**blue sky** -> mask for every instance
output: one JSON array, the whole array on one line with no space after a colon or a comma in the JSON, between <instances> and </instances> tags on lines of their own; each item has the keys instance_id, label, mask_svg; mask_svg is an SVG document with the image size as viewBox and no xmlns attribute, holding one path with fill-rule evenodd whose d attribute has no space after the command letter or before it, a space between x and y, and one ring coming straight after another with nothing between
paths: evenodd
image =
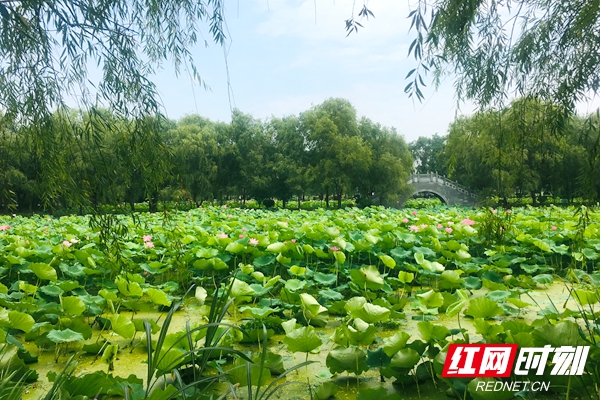
<instances>
[{"instance_id":1,"label":"blue sky","mask_svg":"<svg viewBox=\"0 0 600 400\"><path fill-rule=\"evenodd\" d=\"M414 36L409 30L409 0L379 0L370 2L369 7L375 15L374 19L362 21L364 28L346 38L344 22L352 13L352 0L236 0L226 2L226 19L229 32L227 59L232 97L232 106L263 120L273 116L279 117L302 112L330 97L341 97L349 100L355 107L359 116L365 116L385 126L394 127L409 143L421 136L446 133L448 126L457 115L473 113L472 104L462 104L458 110L451 79L447 78L436 91L429 87L424 93L426 98L423 103L409 99L403 90L407 83L405 76L416 64L413 58L407 58L408 48ZM230 121L230 108L224 50L213 43L208 48L199 44L193 51L198 71L212 90L208 91L193 83L185 70L177 78L172 68L167 66L153 79L157 85L168 117L177 120L187 114L197 113L214 120ZM591 112L598 104L579 106L580 112ZM205 33L205 38L210 40L210 34Z\"/></svg>"},{"instance_id":2,"label":"blue sky","mask_svg":"<svg viewBox=\"0 0 600 400\"><path fill-rule=\"evenodd\" d=\"M370 2L369 6L376 18L363 21L364 28L346 38L345 21L352 13L352 0L316 0L294 0L240 0L226 2L226 16L230 37L227 60L234 107L263 120L273 116L279 117L302 112L330 97L347 98L355 107L359 116L365 116L385 126L394 127L410 142L421 136L430 136L435 133L444 134L456 114L456 103L451 81L444 82L437 92L430 89L425 92L426 99L422 104L407 97L403 90L407 83L404 76L417 64L407 57L408 47L414 37L409 33L408 2L400 0L382 0ZM230 121L230 111L224 50L213 43L207 48L199 44L193 51L198 71L211 90L207 91L193 83L184 69L177 78L172 68L166 66L154 79L169 118L178 119L187 114L196 113L215 120ZM463 104L460 111L468 113L472 110Z\"/></svg>"}]
</instances>

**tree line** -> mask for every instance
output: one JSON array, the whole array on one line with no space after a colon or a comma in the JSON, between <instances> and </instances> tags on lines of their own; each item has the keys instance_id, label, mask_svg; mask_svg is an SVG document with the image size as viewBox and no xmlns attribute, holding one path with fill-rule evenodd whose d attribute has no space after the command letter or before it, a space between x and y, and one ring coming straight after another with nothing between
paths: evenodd
<instances>
[{"instance_id":1,"label":"tree line","mask_svg":"<svg viewBox=\"0 0 600 400\"><path fill-rule=\"evenodd\" d=\"M467 117L460 117L451 124L446 136L422 137L409 145L415 160L417 173L438 172L479 193L481 198L496 196L505 201L511 198L529 198L534 205L548 197L559 197L570 202L577 197L594 203L600 199L600 118L598 112L585 117L567 113L561 106L530 97L515 100L506 107L488 109Z\"/></svg>"},{"instance_id":2,"label":"tree line","mask_svg":"<svg viewBox=\"0 0 600 400\"><path fill-rule=\"evenodd\" d=\"M276 198L286 203L293 199L300 201L308 196L321 196L329 204L329 198L336 199L339 208L343 197L359 196L366 202L381 203L398 196L407 189L406 182L412 170L413 160L405 140L392 128L383 127L367 118L357 118L355 108L345 99L330 99L300 114L261 121L238 110L234 111L230 123L212 121L196 114L174 121L162 117L144 118L127 118L105 109L91 109L85 112L67 109L58 110L44 122L44 142L34 132L40 128L23 123L17 123L4 116L0 130L0 197L3 211L15 210L24 211L48 208L99 207L105 205L128 204L133 210L137 202L148 201L151 210L156 210L159 199L188 201L198 205L205 201L236 199L243 202L251 197L258 200ZM48 169L53 171L51 179L46 178Z\"/></svg>"}]
</instances>

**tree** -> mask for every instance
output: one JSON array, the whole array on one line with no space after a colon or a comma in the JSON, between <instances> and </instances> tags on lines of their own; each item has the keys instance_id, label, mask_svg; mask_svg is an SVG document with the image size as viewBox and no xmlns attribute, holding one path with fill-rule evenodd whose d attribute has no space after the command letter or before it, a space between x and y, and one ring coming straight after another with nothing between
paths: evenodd
<instances>
[{"instance_id":1,"label":"tree","mask_svg":"<svg viewBox=\"0 0 600 400\"><path fill-rule=\"evenodd\" d=\"M70 192L61 176L68 175L67 164L60 162L61 131L57 130L51 117L57 111L68 113L65 105L67 98L75 98L87 111L104 106L117 117L136 119L129 144L158 142L162 123L156 116L160 114L161 108L156 89L149 76L167 60L172 60L177 72L184 62L199 80L189 48L203 36L200 29L205 23L215 43L222 44L226 38L223 32L223 0L187 0L165 1L125 0L101 1L42 0L20 1L7 0L0 2L0 21L2 25L0 39L0 106L9 124L28 125L28 132L23 132L35 146L36 158L43 160L40 172L43 176L45 196L48 201ZM102 78L90 85L93 75L87 72L90 65L96 65L102 72ZM83 132L89 136L92 130Z\"/></svg>"},{"instance_id":2,"label":"tree","mask_svg":"<svg viewBox=\"0 0 600 400\"><path fill-rule=\"evenodd\" d=\"M359 123L360 135L369 146L372 152L371 164L368 172L360 183L360 193L363 198L370 199L374 193L379 200L379 204L390 204L394 207L401 194L409 190L407 183L408 177L412 171L413 159L407 145L402 136L398 135L396 131L379 125L366 118L362 118Z\"/></svg>"},{"instance_id":3,"label":"tree","mask_svg":"<svg viewBox=\"0 0 600 400\"><path fill-rule=\"evenodd\" d=\"M444 74L456 76L455 86L458 98L473 100L483 108L505 104L511 92L518 96L534 96L561 106L566 113L573 110L576 102L585 98L590 93L597 93L600 88L600 53L597 46L600 39L600 6L597 1L581 0L510 0L506 1L418 0L409 15L416 36L408 49L418 63L416 67L407 74L409 82L405 89L408 94L422 100L424 96L422 92L426 75L431 72L437 85ZM360 25L353 16L345 22L348 33L356 31ZM363 6L358 16L367 18L374 15L368 8L368 0L363 0Z\"/></svg>"},{"instance_id":4,"label":"tree","mask_svg":"<svg viewBox=\"0 0 600 400\"><path fill-rule=\"evenodd\" d=\"M420 174L431 173L437 173L445 176L447 173L446 167L445 144L446 138L437 134L431 137L419 137L416 141L409 144L410 151L415 161L415 171Z\"/></svg>"},{"instance_id":5,"label":"tree","mask_svg":"<svg viewBox=\"0 0 600 400\"><path fill-rule=\"evenodd\" d=\"M309 174L314 178L315 189L325 191L326 205L329 206L329 195L332 191L338 201L338 208L341 207L342 195L353 191L358 185L363 176L367 173L371 162L371 151L360 136L354 107L345 99L331 98L300 115L302 131L306 138L306 147L309 154L310 170Z\"/></svg>"}]
</instances>

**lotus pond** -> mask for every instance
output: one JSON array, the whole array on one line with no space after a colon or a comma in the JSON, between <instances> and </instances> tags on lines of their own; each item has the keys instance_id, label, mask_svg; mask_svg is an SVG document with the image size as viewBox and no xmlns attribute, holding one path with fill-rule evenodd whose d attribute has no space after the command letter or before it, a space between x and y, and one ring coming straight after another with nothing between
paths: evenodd
<instances>
[{"instance_id":1,"label":"lotus pond","mask_svg":"<svg viewBox=\"0 0 600 400\"><path fill-rule=\"evenodd\" d=\"M88 398L167 399L171 398L320 399L433 399L446 397L482 399L539 398L599 398L600 366L598 304L600 279L597 264L600 247L600 220L588 208L516 208L511 210L446 208L393 210L382 208L304 211L272 211L207 207L184 212L91 217L0 216L0 398ZM510 343L525 347L558 346L591 346L583 376L534 376L527 379L551 381L550 392L478 392L474 387L483 378L443 379L439 376L450 343Z\"/></svg>"}]
</instances>

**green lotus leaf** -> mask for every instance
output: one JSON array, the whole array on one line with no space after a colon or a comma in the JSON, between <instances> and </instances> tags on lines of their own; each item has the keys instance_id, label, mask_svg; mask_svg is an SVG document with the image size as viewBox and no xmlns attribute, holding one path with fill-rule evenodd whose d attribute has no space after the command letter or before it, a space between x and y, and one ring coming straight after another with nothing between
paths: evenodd
<instances>
[{"instance_id":1,"label":"green lotus leaf","mask_svg":"<svg viewBox=\"0 0 600 400\"><path fill-rule=\"evenodd\" d=\"M536 283L545 285L550 284L552 283L554 279L552 275L550 274L541 274L537 275L532 278Z\"/></svg>"},{"instance_id":2,"label":"green lotus leaf","mask_svg":"<svg viewBox=\"0 0 600 400\"><path fill-rule=\"evenodd\" d=\"M289 257L285 257L283 254L279 253L275 258L279 264L288 264L292 262L292 259Z\"/></svg>"},{"instance_id":3,"label":"green lotus leaf","mask_svg":"<svg viewBox=\"0 0 600 400\"><path fill-rule=\"evenodd\" d=\"M336 282L337 278L335 274L326 274L319 272L315 272L317 273L314 273L312 278L318 283L328 286L331 285Z\"/></svg>"},{"instance_id":4,"label":"green lotus leaf","mask_svg":"<svg viewBox=\"0 0 600 400\"><path fill-rule=\"evenodd\" d=\"M359 375L369 370L369 366L367 365L365 352L357 347L352 346L347 348L341 347L336 347L330 351L326 358L326 365L333 374L338 373L347 372Z\"/></svg>"},{"instance_id":5,"label":"green lotus leaf","mask_svg":"<svg viewBox=\"0 0 600 400\"><path fill-rule=\"evenodd\" d=\"M220 257L214 257L209 259L200 259L195 261L193 265L196 268L205 271L216 271L228 269L229 267Z\"/></svg>"},{"instance_id":6,"label":"green lotus leaf","mask_svg":"<svg viewBox=\"0 0 600 400\"><path fill-rule=\"evenodd\" d=\"M231 252L232 253L237 254L241 252L245 249L245 246L242 244L236 241L237 242L232 242L227 245L225 249L225 251Z\"/></svg>"},{"instance_id":7,"label":"green lotus leaf","mask_svg":"<svg viewBox=\"0 0 600 400\"><path fill-rule=\"evenodd\" d=\"M140 283L129 281L120 275L115 281L115 283L120 292L125 296L130 297L139 297L143 296L143 291L139 284Z\"/></svg>"},{"instance_id":8,"label":"green lotus leaf","mask_svg":"<svg viewBox=\"0 0 600 400\"><path fill-rule=\"evenodd\" d=\"M573 298L581 305L586 305L593 304L599 301L596 291L585 290L581 289L574 289L572 292Z\"/></svg>"},{"instance_id":9,"label":"green lotus leaf","mask_svg":"<svg viewBox=\"0 0 600 400\"><path fill-rule=\"evenodd\" d=\"M510 303L516 307L520 309L528 307L532 305L532 304L513 297L510 297L506 299L506 302Z\"/></svg>"},{"instance_id":10,"label":"green lotus leaf","mask_svg":"<svg viewBox=\"0 0 600 400\"><path fill-rule=\"evenodd\" d=\"M482 286L482 280L478 277L471 277L471 276L463 279L463 286L467 289L473 290L477 290L481 288Z\"/></svg>"},{"instance_id":11,"label":"green lotus leaf","mask_svg":"<svg viewBox=\"0 0 600 400\"><path fill-rule=\"evenodd\" d=\"M67 314L74 316L80 316L86 309L84 302L80 298L73 296L66 296L60 298L60 302L63 309Z\"/></svg>"},{"instance_id":12,"label":"green lotus leaf","mask_svg":"<svg viewBox=\"0 0 600 400\"><path fill-rule=\"evenodd\" d=\"M319 314L327 312L327 309L319 304L317 300L311 295L307 293L301 293L300 296L302 309L307 319L312 319L316 318Z\"/></svg>"},{"instance_id":13,"label":"green lotus leaf","mask_svg":"<svg viewBox=\"0 0 600 400\"><path fill-rule=\"evenodd\" d=\"M159 289L154 288L150 288L146 290L146 293L150 298L154 304L165 306L170 306L172 302L171 299L169 299L167 294L163 291Z\"/></svg>"},{"instance_id":14,"label":"green lotus leaf","mask_svg":"<svg viewBox=\"0 0 600 400\"><path fill-rule=\"evenodd\" d=\"M504 313L504 310L500 307L494 301L482 296L470 300L467 308L464 313L471 316L475 318L481 318L486 319L495 317Z\"/></svg>"},{"instance_id":15,"label":"green lotus leaf","mask_svg":"<svg viewBox=\"0 0 600 400\"><path fill-rule=\"evenodd\" d=\"M424 341L428 342L434 339L437 341L441 341L451 334L450 330L442 325L434 324L430 322L426 321L422 321L417 324L417 327L421 335L421 337Z\"/></svg>"},{"instance_id":16,"label":"green lotus leaf","mask_svg":"<svg viewBox=\"0 0 600 400\"><path fill-rule=\"evenodd\" d=\"M414 274L409 272L404 271L400 271L398 274L398 279L403 283L411 283L414 279Z\"/></svg>"},{"instance_id":17,"label":"green lotus leaf","mask_svg":"<svg viewBox=\"0 0 600 400\"><path fill-rule=\"evenodd\" d=\"M463 281L460 276L462 272L463 271L457 270L449 270L442 272L441 277L441 278L453 284L459 284L463 282Z\"/></svg>"},{"instance_id":18,"label":"green lotus leaf","mask_svg":"<svg viewBox=\"0 0 600 400\"><path fill-rule=\"evenodd\" d=\"M314 350L319 347L322 343L321 339L316 334L314 327L310 326L295 329L286 334L282 342L287 345L288 352L300 352L307 353Z\"/></svg>"},{"instance_id":19,"label":"green lotus leaf","mask_svg":"<svg viewBox=\"0 0 600 400\"><path fill-rule=\"evenodd\" d=\"M471 260L472 257L471 256L467 251L461 249L456 252L456 257L459 261L464 262Z\"/></svg>"},{"instance_id":20,"label":"green lotus leaf","mask_svg":"<svg viewBox=\"0 0 600 400\"><path fill-rule=\"evenodd\" d=\"M114 332L126 339L130 339L134 337L136 331L134 323L130 319L123 315L112 315L108 318L111 323L111 327Z\"/></svg>"},{"instance_id":21,"label":"green lotus leaf","mask_svg":"<svg viewBox=\"0 0 600 400\"><path fill-rule=\"evenodd\" d=\"M396 247L390 251L390 254L394 257L402 259L408 258L412 253L410 250L407 250L401 247Z\"/></svg>"},{"instance_id":22,"label":"green lotus leaf","mask_svg":"<svg viewBox=\"0 0 600 400\"><path fill-rule=\"evenodd\" d=\"M26 333L30 331L35 324L34 318L29 314L14 310L8 311L4 309L0 313L0 326L12 329L17 329L22 331Z\"/></svg>"},{"instance_id":23,"label":"green lotus leaf","mask_svg":"<svg viewBox=\"0 0 600 400\"><path fill-rule=\"evenodd\" d=\"M367 365L371 368L382 368L388 366L392 358L386 354L383 348L379 347L376 351L367 350Z\"/></svg>"},{"instance_id":24,"label":"green lotus leaf","mask_svg":"<svg viewBox=\"0 0 600 400\"><path fill-rule=\"evenodd\" d=\"M438 292L432 289L424 293L418 294L416 295L419 301L424 307L429 308L434 308L442 306L444 302L443 296Z\"/></svg>"},{"instance_id":25,"label":"green lotus leaf","mask_svg":"<svg viewBox=\"0 0 600 400\"><path fill-rule=\"evenodd\" d=\"M275 242L277 243L273 243L268 246L267 245L266 251L274 253L280 253L286 250L287 246L287 245L281 242Z\"/></svg>"},{"instance_id":26,"label":"green lotus leaf","mask_svg":"<svg viewBox=\"0 0 600 400\"><path fill-rule=\"evenodd\" d=\"M417 364L421 357L419 353L415 350L411 348L403 348L394 354L391 359L390 363L390 367L395 368L402 368L411 369Z\"/></svg>"},{"instance_id":27,"label":"green lotus leaf","mask_svg":"<svg viewBox=\"0 0 600 400\"><path fill-rule=\"evenodd\" d=\"M398 332L391 337L384 339L382 347L387 356L391 357L401 349L404 348L410 336L407 332L401 331L403 332Z\"/></svg>"},{"instance_id":28,"label":"green lotus leaf","mask_svg":"<svg viewBox=\"0 0 600 400\"><path fill-rule=\"evenodd\" d=\"M355 318L359 318L363 320L368 323L376 323L385 321L389 319L391 312L388 308L383 307L369 303L365 303L362 307L352 312L351 315Z\"/></svg>"},{"instance_id":29,"label":"green lotus leaf","mask_svg":"<svg viewBox=\"0 0 600 400\"><path fill-rule=\"evenodd\" d=\"M285 284L285 288L290 291L295 292L301 289L306 285L306 281L301 281L297 279L288 279Z\"/></svg>"},{"instance_id":30,"label":"green lotus leaf","mask_svg":"<svg viewBox=\"0 0 600 400\"><path fill-rule=\"evenodd\" d=\"M58 344L62 343L79 342L84 340L83 335L70 329L60 330L53 329L47 334L47 338L51 341Z\"/></svg>"},{"instance_id":31,"label":"green lotus leaf","mask_svg":"<svg viewBox=\"0 0 600 400\"><path fill-rule=\"evenodd\" d=\"M267 384L271 379L271 374L269 369L253 363L250 363L241 358L237 358L230 367L226 371L231 382L242 387L248 386L248 379L250 376L250 383L254 386L261 386ZM172 396L168 397L172 399Z\"/></svg>"},{"instance_id":32,"label":"green lotus leaf","mask_svg":"<svg viewBox=\"0 0 600 400\"><path fill-rule=\"evenodd\" d=\"M240 312L247 312L254 318L264 318L273 313L279 311L279 308L274 309L269 307L253 307L245 306L240 308Z\"/></svg>"},{"instance_id":33,"label":"green lotus leaf","mask_svg":"<svg viewBox=\"0 0 600 400\"><path fill-rule=\"evenodd\" d=\"M449 305L446 310L446 314L448 317L452 317L456 315L464 308L467 303L467 300L462 299Z\"/></svg>"},{"instance_id":34,"label":"green lotus leaf","mask_svg":"<svg viewBox=\"0 0 600 400\"><path fill-rule=\"evenodd\" d=\"M541 250L545 252L550 252L551 250L550 244L545 241L544 241L537 239L533 241L533 244Z\"/></svg>"},{"instance_id":35,"label":"green lotus leaf","mask_svg":"<svg viewBox=\"0 0 600 400\"><path fill-rule=\"evenodd\" d=\"M319 292L319 296L327 300L338 301L343 300L344 297L340 292L328 289L324 290L320 290Z\"/></svg>"},{"instance_id":36,"label":"green lotus leaf","mask_svg":"<svg viewBox=\"0 0 600 400\"><path fill-rule=\"evenodd\" d=\"M57 281L57 273L55 269L51 266L47 264L43 263L33 263L29 265L29 267L39 279L44 280Z\"/></svg>"},{"instance_id":37,"label":"green lotus leaf","mask_svg":"<svg viewBox=\"0 0 600 400\"><path fill-rule=\"evenodd\" d=\"M337 251L333 253L335 260L340 264L344 264L346 260L346 258L345 254L341 251Z\"/></svg>"},{"instance_id":38,"label":"green lotus leaf","mask_svg":"<svg viewBox=\"0 0 600 400\"><path fill-rule=\"evenodd\" d=\"M585 346L591 344L582 338L580 333L581 329L577 324L571 321L563 321L554 325L550 324L545 324L536 328L532 333L536 346L544 346L549 344L553 347L568 346Z\"/></svg>"},{"instance_id":39,"label":"green lotus leaf","mask_svg":"<svg viewBox=\"0 0 600 400\"><path fill-rule=\"evenodd\" d=\"M290 273L296 276L302 276L306 274L306 268L298 266L299 265L295 265L291 267L290 266L289 271Z\"/></svg>"},{"instance_id":40,"label":"green lotus leaf","mask_svg":"<svg viewBox=\"0 0 600 400\"><path fill-rule=\"evenodd\" d=\"M339 391L337 385L332 382L328 381L324 382L314 389L314 395L316 400L325 400L329 399L335 395Z\"/></svg>"},{"instance_id":41,"label":"green lotus leaf","mask_svg":"<svg viewBox=\"0 0 600 400\"><path fill-rule=\"evenodd\" d=\"M196 257L201 258L211 258L217 256L219 252L217 249L213 248L200 248L196 253Z\"/></svg>"},{"instance_id":42,"label":"green lotus leaf","mask_svg":"<svg viewBox=\"0 0 600 400\"><path fill-rule=\"evenodd\" d=\"M379 259L382 261L385 266L391 269L395 268L396 264L396 261L391 257L387 255L378 255Z\"/></svg>"},{"instance_id":43,"label":"green lotus leaf","mask_svg":"<svg viewBox=\"0 0 600 400\"><path fill-rule=\"evenodd\" d=\"M291 319L281 323L282 326L287 335L289 333L292 331L297 328L296 319L294 318Z\"/></svg>"},{"instance_id":44,"label":"green lotus leaf","mask_svg":"<svg viewBox=\"0 0 600 400\"><path fill-rule=\"evenodd\" d=\"M372 290L378 290L382 288L384 283L383 279L380 274L378 269L374 266L370 265L370 266L363 267L358 270L354 269L350 271L350 275L352 280L358 287L362 288L366 288Z\"/></svg>"},{"instance_id":45,"label":"green lotus leaf","mask_svg":"<svg viewBox=\"0 0 600 400\"><path fill-rule=\"evenodd\" d=\"M360 309L367 303L367 299L363 297L353 297L348 300L344 306L344 309L351 313Z\"/></svg>"},{"instance_id":46,"label":"green lotus leaf","mask_svg":"<svg viewBox=\"0 0 600 400\"><path fill-rule=\"evenodd\" d=\"M42 286L39 288L40 292L41 292L49 296L55 297L59 297L64 292L59 286L53 285L44 285L46 286Z\"/></svg>"},{"instance_id":47,"label":"green lotus leaf","mask_svg":"<svg viewBox=\"0 0 600 400\"><path fill-rule=\"evenodd\" d=\"M495 291L488 292L485 296L490 299L496 302L503 301L507 299L507 298L513 294L509 291L505 290L493 290Z\"/></svg>"},{"instance_id":48,"label":"green lotus leaf","mask_svg":"<svg viewBox=\"0 0 600 400\"><path fill-rule=\"evenodd\" d=\"M245 282L235 278L232 285L231 289L230 296L237 300L242 301L250 300L252 295L254 294L254 290Z\"/></svg>"}]
</instances>

